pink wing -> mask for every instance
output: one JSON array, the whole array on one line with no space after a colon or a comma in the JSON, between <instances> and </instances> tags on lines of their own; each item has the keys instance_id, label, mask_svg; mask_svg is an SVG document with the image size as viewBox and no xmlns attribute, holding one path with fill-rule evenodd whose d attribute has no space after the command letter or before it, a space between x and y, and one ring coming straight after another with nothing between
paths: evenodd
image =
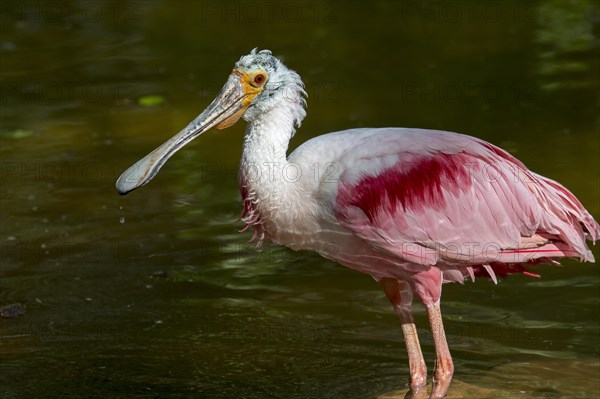
<instances>
[{"instance_id":1,"label":"pink wing","mask_svg":"<svg viewBox=\"0 0 600 399\"><path fill-rule=\"evenodd\" d=\"M517 272L527 272L521 264L545 262L554 257L578 257L582 260L595 261L585 239L597 240L600 235L600 227L571 192L558 183L529 171L522 163L506 152L484 141L471 137L447 132L408 130L397 135L393 141L386 140L380 161L377 156L362 156L341 174L336 200L336 216L341 224L377 249L415 264L436 265L445 270L446 279L462 281L462 271L452 277L452 269L467 270L471 277L485 270L495 281L495 274L502 275ZM395 152L398 157L390 160L389 152ZM367 153L373 154L372 147Z\"/></svg>"}]
</instances>

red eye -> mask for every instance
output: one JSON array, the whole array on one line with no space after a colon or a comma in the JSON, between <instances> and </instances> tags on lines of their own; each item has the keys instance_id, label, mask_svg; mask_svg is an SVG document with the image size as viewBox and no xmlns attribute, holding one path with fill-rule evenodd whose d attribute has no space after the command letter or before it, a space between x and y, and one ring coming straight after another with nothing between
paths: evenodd
<instances>
[{"instance_id":1,"label":"red eye","mask_svg":"<svg viewBox=\"0 0 600 399\"><path fill-rule=\"evenodd\" d=\"M264 74L258 74L253 78L254 83L259 85L263 83L265 83L264 82L266 78Z\"/></svg>"}]
</instances>

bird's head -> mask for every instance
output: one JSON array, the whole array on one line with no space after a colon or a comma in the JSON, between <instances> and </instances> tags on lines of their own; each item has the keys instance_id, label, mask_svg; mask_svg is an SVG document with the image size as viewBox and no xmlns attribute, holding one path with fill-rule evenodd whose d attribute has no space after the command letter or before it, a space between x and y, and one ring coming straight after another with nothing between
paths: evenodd
<instances>
[{"instance_id":1,"label":"bird's head","mask_svg":"<svg viewBox=\"0 0 600 399\"><path fill-rule=\"evenodd\" d=\"M268 50L257 51L255 49L249 54L241 57L235 65L233 74L237 73L244 77L250 86L262 83L260 90L251 102L243 114L244 121L253 122L259 115L264 114L276 106L280 106L282 102L298 106L288 107L297 113L293 116L297 126L305 116L304 110L306 93L300 77L297 73L289 69Z\"/></svg>"},{"instance_id":2,"label":"bird's head","mask_svg":"<svg viewBox=\"0 0 600 399\"><path fill-rule=\"evenodd\" d=\"M118 179L116 185L118 193L123 195L148 183L172 155L192 140L213 127L219 130L232 126L242 117L248 122L252 122L275 107L280 107L284 101L288 103L293 120L298 125L304 117L305 93L303 84L298 74L289 69L268 50L257 51L255 49L249 54L241 57L234 67L227 81L210 105L181 131L125 171Z\"/></svg>"}]
</instances>

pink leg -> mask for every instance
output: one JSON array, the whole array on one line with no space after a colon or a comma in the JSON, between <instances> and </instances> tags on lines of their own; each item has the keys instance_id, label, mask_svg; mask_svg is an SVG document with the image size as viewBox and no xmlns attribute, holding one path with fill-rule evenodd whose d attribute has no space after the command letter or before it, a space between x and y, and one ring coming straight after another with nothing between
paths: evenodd
<instances>
[{"instance_id":1,"label":"pink leg","mask_svg":"<svg viewBox=\"0 0 600 399\"><path fill-rule=\"evenodd\" d=\"M434 374L434 383L430 398L443 398L446 394L450 385L454 369L452 358L448 346L443 325L439 302L440 303L442 280L442 275L440 270L436 268L432 268L425 272L418 273L413 280L413 287L425 306L430 321L436 354L436 360Z\"/></svg>"},{"instance_id":2,"label":"pink leg","mask_svg":"<svg viewBox=\"0 0 600 399\"><path fill-rule=\"evenodd\" d=\"M405 282L390 278L384 278L378 281L395 310L401 321L402 329L409 359L410 384L411 390L416 392L426 384L426 378L427 374L426 367L420 346L416 327L414 323L412 312L412 301L413 297L412 290L409 285Z\"/></svg>"},{"instance_id":3,"label":"pink leg","mask_svg":"<svg viewBox=\"0 0 600 399\"><path fill-rule=\"evenodd\" d=\"M436 360L434 374L434 383L433 390L431 394L431 398L443 398L446 394L452 378L454 369L452 358L448 346L443 325L439 302L431 305L426 305L426 309L428 314L431 326L436 354Z\"/></svg>"}]
</instances>

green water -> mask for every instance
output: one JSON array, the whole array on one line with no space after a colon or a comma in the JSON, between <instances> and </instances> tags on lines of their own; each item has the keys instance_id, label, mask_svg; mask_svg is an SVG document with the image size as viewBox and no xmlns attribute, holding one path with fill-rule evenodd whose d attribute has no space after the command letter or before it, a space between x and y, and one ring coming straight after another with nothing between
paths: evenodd
<instances>
[{"instance_id":1,"label":"green water","mask_svg":"<svg viewBox=\"0 0 600 399\"><path fill-rule=\"evenodd\" d=\"M443 129L475 135L506 148L533 170L564 183L598 220L600 213L598 5L591 1L416 2L212 2L178 1L52 2L1 2L0 44L1 232L0 306L18 302L27 306L25 315L0 321L0 397L5 398L373 398L401 393L407 386L408 366L399 323L373 279L312 255L271 246L257 253L236 221L241 209L236 178L244 127L242 122L226 131L209 133L176 155L149 185L125 197L118 197L113 184L120 173L190 121L208 104L226 79L235 61L254 47L269 48L303 76L309 95L308 116L290 147L319 134L352 127L395 126ZM452 397L587 398L600 396L600 273L597 265L563 261L564 267L540 266L541 280L517 275L494 285L490 280L444 286L442 310L456 369ZM415 312L425 356L431 371L434 352L425 314L419 306Z\"/></svg>"}]
</instances>

